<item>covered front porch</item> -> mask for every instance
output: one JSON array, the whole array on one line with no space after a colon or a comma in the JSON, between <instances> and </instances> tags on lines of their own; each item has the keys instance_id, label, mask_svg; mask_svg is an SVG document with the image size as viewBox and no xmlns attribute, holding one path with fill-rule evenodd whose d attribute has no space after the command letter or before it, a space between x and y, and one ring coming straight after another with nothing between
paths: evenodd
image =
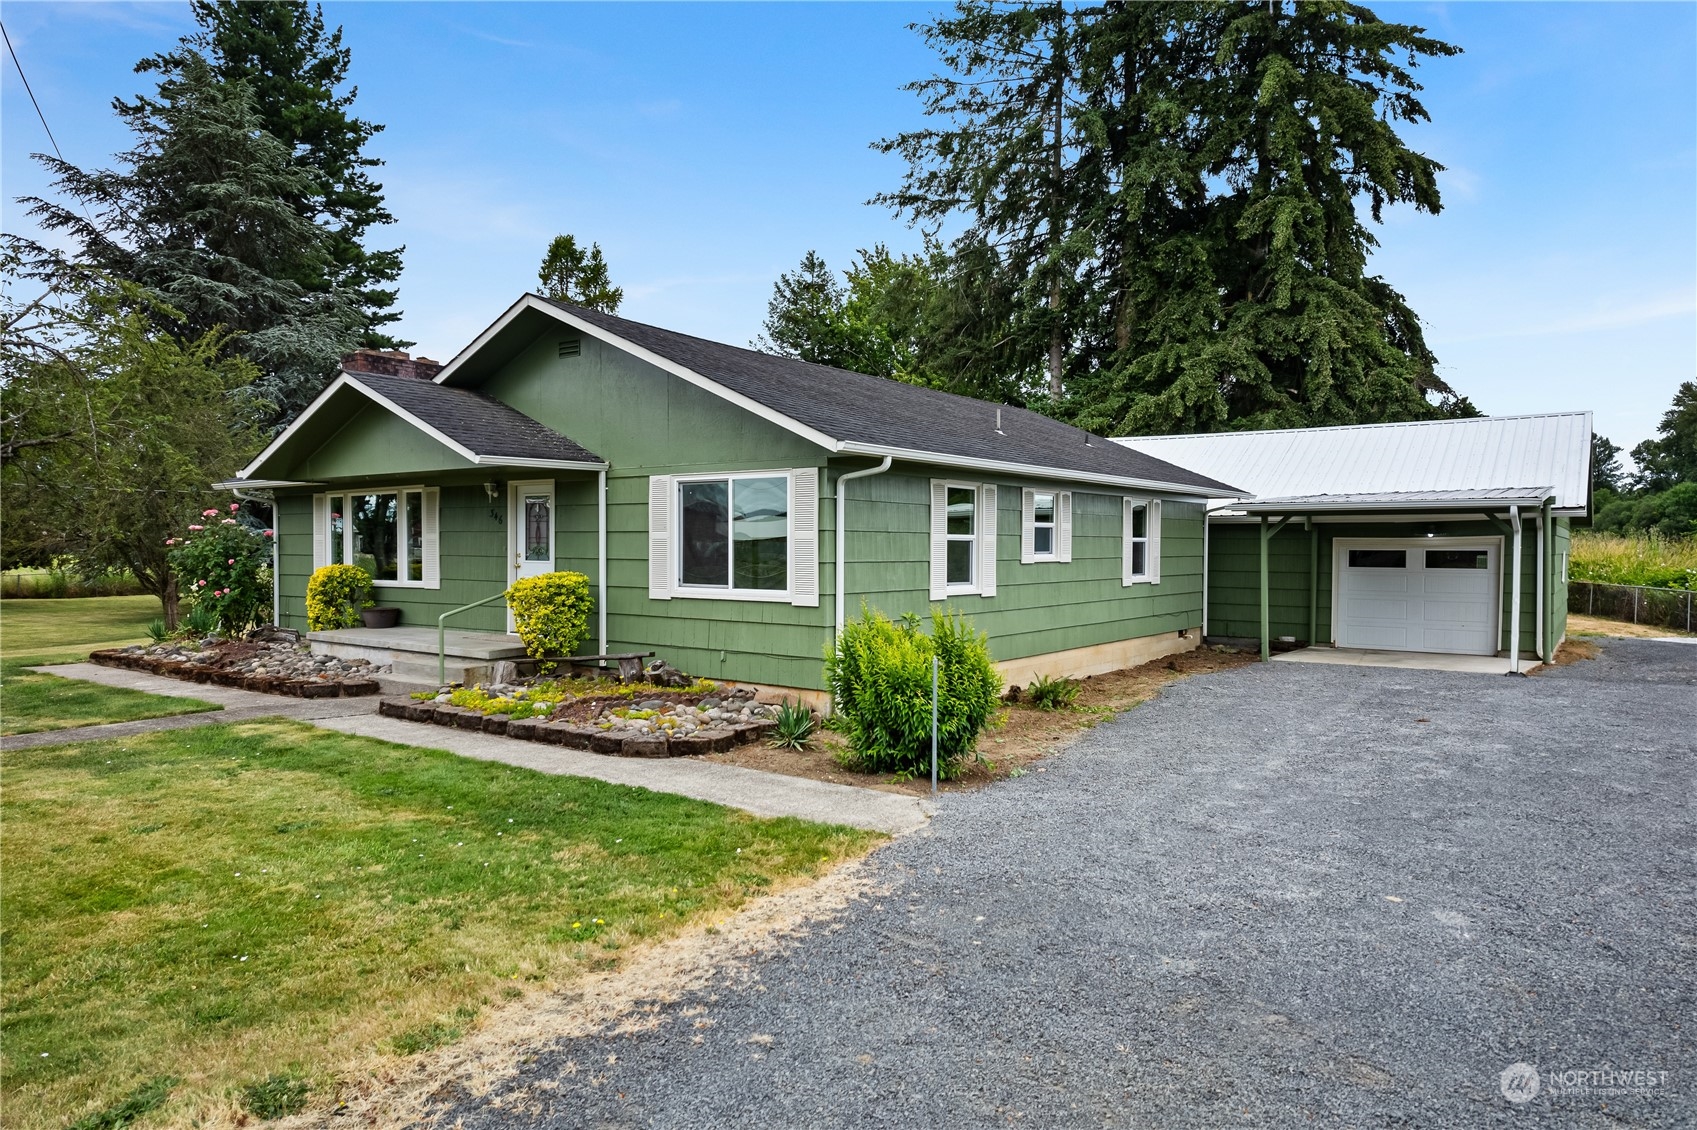
<instances>
[{"instance_id":1,"label":"covered front porch","mask_svg":"<svg viewBox=\"0 0 1697 1130\"><path fill-rule=\"evenodd\" d=\"M502 595L516 579L569 568L590 577L598 612L590 630L597 646L606 640L606 462L506 404L467 390L445 387L422 378L346 371L229 486L243 494L268 493L275 505L277 623L307 632L306 586L314 570L330 564L355 564L371 575L375 604L398 613L398 628L342 630L352 635L312 633L314 647L366 658L392 654L397 668L434 684L438 676L436 629L444 622L455 644L445 650L463 673L486 677L490 664L521 652Z\"/></svg>"}]
</instances>

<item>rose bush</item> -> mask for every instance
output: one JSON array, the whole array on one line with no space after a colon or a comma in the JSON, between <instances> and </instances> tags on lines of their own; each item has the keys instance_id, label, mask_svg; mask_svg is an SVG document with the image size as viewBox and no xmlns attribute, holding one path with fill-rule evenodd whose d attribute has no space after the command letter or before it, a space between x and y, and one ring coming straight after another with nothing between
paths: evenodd
<instances>
[{"instance_id":1,"label":"rose bush","mask_svg":"<svg viewBox=\"0 0 1697 1130\"><path fill-rule=\"evenodd\" d=\"M231 504L229 517L212 508L203 512L203 522L189 525L184 537L167 539L169 559L177 578L180 599L190 608L205 609L215 617L220 630L231 635L268 620L272 604L271 547L275 531L247 529L234 516L240 504Z\"/></svg>"}]
</instances>

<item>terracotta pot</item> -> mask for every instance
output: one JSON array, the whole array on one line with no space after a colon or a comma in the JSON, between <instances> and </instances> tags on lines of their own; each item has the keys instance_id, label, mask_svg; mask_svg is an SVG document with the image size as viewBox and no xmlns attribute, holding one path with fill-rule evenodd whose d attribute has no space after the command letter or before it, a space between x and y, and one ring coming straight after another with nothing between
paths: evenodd
<instances>
[{"instance_id":1,"label":"terracotta pot","mask_svg":"<svg viewBox=\"0 0 1697 1130\"><path fill-rule=\"evenodd\" d=\"M392 628L398 624L401 612L400 608L390 607L374 607L361 610L361 617L365 627L375 629L381 629Z\"/></svg>"}]
</instances>

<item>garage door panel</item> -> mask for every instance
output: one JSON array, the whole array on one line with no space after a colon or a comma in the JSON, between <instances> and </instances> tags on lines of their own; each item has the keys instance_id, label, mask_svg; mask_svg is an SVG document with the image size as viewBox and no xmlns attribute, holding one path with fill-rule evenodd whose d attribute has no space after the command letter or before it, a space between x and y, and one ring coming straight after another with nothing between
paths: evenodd
<instances>
[{"instance_id":1,"label":"garage door panel","mask_svg":"<svg viewBox=\"0 0 1697 1130\"><path fill-rule=\"evenodd\" d=\"M1479 545L1434 544L1422 538L1399 542L1381 542L1362 548L1340 547L1338 639L1339 646L1481 654L1494 654L1497 642L1495 607L1500 575L1495 549Z\"/></svg>"}]
</instances>

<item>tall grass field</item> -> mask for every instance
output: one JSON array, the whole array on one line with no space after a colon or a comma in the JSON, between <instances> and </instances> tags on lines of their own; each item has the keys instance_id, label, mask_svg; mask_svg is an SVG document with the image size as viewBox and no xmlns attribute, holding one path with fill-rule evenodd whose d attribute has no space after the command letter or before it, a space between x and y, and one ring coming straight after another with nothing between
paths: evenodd
<instances>
[{"instance_id":1,"label":"tall grass field","mask_svg":"<svg viewBox=\"0 0 1697 1130\"><path fill-rule=\"evenodd\" d=\"M1654 587L1697 591L1697 538L1668 538L1653 534L1603 534L1580 530L1575 532L1570 549L1570 578L1574 581Z\"/></svg>"}]
</instances>

